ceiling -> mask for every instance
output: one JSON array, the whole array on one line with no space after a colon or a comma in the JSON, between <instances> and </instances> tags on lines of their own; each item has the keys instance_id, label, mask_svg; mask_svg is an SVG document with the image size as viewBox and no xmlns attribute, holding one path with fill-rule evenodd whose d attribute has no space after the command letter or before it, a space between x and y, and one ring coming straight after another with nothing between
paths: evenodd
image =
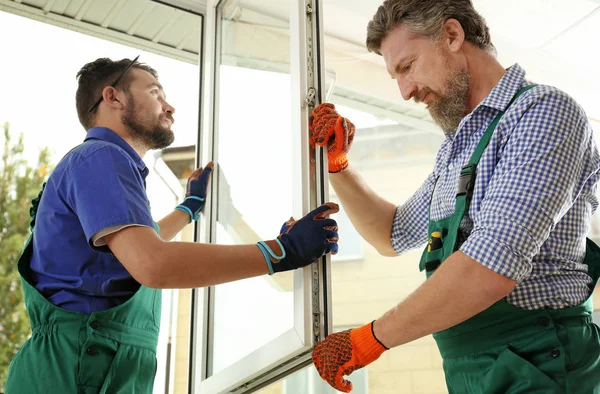
<instances>
[{"instance_id":1,"label":"ceiling","mask_svg":"<svg viewBox=\"0 0 600 394\"><path fill-rule=\"evenodd\" d=\"M558 87L575 97L583 106L590 118L600 121L600 108L597 98L600 87L600 54L598 50L600 39L600 0L473 0L474 7L487 20L493 42L497 49L499 61L507 67L517 62L526 69L528 78L538 83L550 84ZM324 0L324 26L326 39L346 42L346 53L358 58L369 59L383 67L382 57L368 53L365 48L366 26L383 0ZM242 7L257 11L266 10L270 16L288 20L290 0L241 0Z\"/></svg>"},{"instance_id":2,"label":"ceiling","mask_svg":"<svg viewBox=\"0 0 600 394\"><path fill-rule=\"evenodd\" d=\"M536 82L555 85L575 97L583 106L590 118L598 120L600 116L597 94L600 90L600 53L597 49L600 38L600 0L473 0L475 7L487 19L500 62L506 67L518 61L528 72L528 78ZM0 0L0 10L18 14L59 26L192 63L198 63L201 37L201 14L205 12L207 0ZM349 61L353 59L367 60L377 65L378 73L384 73L382 57L367 52L364 46L366 26L382 0L324 0L324 24L326 39L340 47ZM248 18L260 15L271 24L287 24L292 0L229 0L228 5L231 17ZM387 100L386 110L400 112L407 110L398 92L393 92L394 105L389 91L380 97L366 96L360 100L376 102L383 97Z\"/></svg>"},{"instance_id":3,"label":"ceiling","mask_svg":"<svg viewBox=\"0 0 600 394\"><path fill-rule=\"evenodd\" d=\"M0 11L9 12L54 25L154 53L197 64L201 38L201 15L205 10L205 2L198 0L177 0L177 9L167 1L137 0L0 0Z\"/></svg>"}]
</instances>

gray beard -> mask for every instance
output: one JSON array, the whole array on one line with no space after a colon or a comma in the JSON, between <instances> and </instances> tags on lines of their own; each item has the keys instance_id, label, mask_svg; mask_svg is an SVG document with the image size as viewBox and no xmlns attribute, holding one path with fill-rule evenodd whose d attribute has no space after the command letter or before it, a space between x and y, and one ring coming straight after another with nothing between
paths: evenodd
<instances>
[{"instance_id":1,"label":"gray beard","mask_svg":"<svg viewBox=\"0 0 600 394\"><path fill-rule=\"evenodd\" d=\"M445 134L449 134L455 131L458 127L462 119L466 115L467 109L467 101L470 85L470 75L466 69L462 69L456 71L446 82L446 92L444 96L440 97L431 104L428 108L433 120L441 127Z\"/></svg>"}]
</instances>

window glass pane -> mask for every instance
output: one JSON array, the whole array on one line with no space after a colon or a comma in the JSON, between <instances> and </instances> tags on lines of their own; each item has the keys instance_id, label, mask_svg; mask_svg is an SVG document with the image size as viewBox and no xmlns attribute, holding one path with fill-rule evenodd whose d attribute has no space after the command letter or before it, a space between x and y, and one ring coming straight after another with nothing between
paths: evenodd
<instances>
[{"instance_id":1,"label":"window glass pane","mask_svg":"<svg viewBox=\"0 0 600 394\"><path fill-rule=\"evenodd\" d=\"M325 64L327 70L335 73L337 80L331 100L342 115L350 119L358 128L348 160L360 173L372 189L387 200L399 205L414 193L432 170L437 151L444 138L443 133L432 121L424 106L403 101L395 80L390 79L382 57L368 52L365 47L366 26L382 1L324 0ZM498 59L505 68L517 62L526 69L528 79L557 86L573 96L584 108L590 118L600 120L600 110L596 98L600 83L599 78L590 78L595 72L599 52L589 50L584 38L597 33L600 16L593 1L570 3L555 2L556 7L545 7L542 1L533 1L526 6L541 12L520 14L528 17L515 16L516 11L523 8L523 3L516 1L502 2L474 1L475 7L488 21L493 42L498 50ZM409 252L393 259L381 256L350 227L340 226L340 254L345 253L343 245L345 238L362 242L362 257L358 259L332 259L333 325L338 326L359 326L379 317L416 289L425 279L418 269L420 251ZM447 393L441 359L434 340L429 336L385 353L368 368L368 387L371 392L380 394L411 393ZM590 236L600 242L600 216L597 211L593 221ZM598 138L600 123L593 124ZM336 200L335 192L332 187L329 195ZM579 56L564 56L565 53L577 53ZM595 304L599 309L600 293ZM549 19L558 22L548 26Z\"/></svg>"},{"instance_id":2,"label":"window glass pane","mask_svg":"<svg viewBox=\"0 0 600 394\"><path fill-rule=\"evenodd\" d=\"M332 101L340 113L352 120L356 127L356 137L348 159L354 168L358 169L365 180L374 190L388 200L400 203L409 197L431 171L435 153L444 136L421 131L384 117L369 116L369 108L356 104L352 107L342 98L343 105L337 102L338 97L334 91ZM365 324L385 313L419 286L425 280L418 269L419 251L408 252L391 260L378 254L374 248L363 240L352 226L339 227L340 240L347 238L356 239L362 244L363 250L362 258L345 261L332 261L333 324L337 326L357 326ZM374 363L369 366L368 389L375 393L418 392L413 390L413 381L425 385L435 393L444 393L445 389L441 368L441 360L434 342L430 336L385 353ZM335 192L330 188L330 198L337 202Z\"/></svg>"},{"instance_id":3,"label":"window glass pane","mask_svg":"<svg viewBox=\"0 0 600 394\"><path fill-rule=\"evenodd\" d=\"M293 214L294 189L299 190L294 184L293 172L292 152L290 115L289 24L289 1L276 2L266 14L263 1L225 1L221 17L221 60L218 84L218 124L217 128L219 176L218 217L216 244L246 244L277 237L282 224ZM218 372L294 327L293 278L291 274L277 274L217 286L215 290L213 354L213 374Z\"/></svg>"}]
</instances>

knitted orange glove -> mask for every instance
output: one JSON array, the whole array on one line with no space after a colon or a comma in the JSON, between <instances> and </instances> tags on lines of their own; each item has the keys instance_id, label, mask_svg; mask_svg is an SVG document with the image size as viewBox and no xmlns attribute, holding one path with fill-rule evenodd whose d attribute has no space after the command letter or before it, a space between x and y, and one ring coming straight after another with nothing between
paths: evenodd
<instances>
[{"instance_id":1,"label":"knitted orange glove","mask_svg":"<svg viewBox=\"0 0 600 394\"><path fill-rule=\"evenodd\" d=\"M317 344L312 354L312 358L316 368L323 380L329 383L334 389L344 392L350 392L353 388L352 383L342 377L345 375L348 376L354 371L362 368L378 359L382 353L388 349L374 336L373 329L373 322L362 327L332 334L328 336L325 340Z\"/></svg>"},{"instance_id":2,"label":"knitted orange glove","mask_svg":"<svg viewBox=\"0 0 600 394\"><path fill-rule=\"evenodd\" d=\"M329 103L322 103L313 110L309 120L310 142L311 146L318 145L323 147L327 145L329 173L339 172L347 167L348 161L346 156L349 151L355 135L355 125L347 119L340 116L336 110L334 105Z\"/></svg>"}]
</instances>

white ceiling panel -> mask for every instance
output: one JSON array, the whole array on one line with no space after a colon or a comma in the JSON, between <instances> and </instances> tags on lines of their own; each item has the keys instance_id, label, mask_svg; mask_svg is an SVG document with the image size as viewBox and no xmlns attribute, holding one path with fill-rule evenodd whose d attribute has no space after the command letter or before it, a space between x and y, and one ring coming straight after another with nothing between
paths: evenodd
<instances>
[{"instance_id":1,"label":"white ceiling panel","mask_svg":"<svg viewBox=\"0 0 600 394\"><path fill-rule=\"evenodd\" d=\"M486 19L490 27L492 39L498 50L498 58L505 67L518 62L528 71L528 76L536 82L553 84L573 95L584 107L591 118L600 119L600 107L596 97L600 87L600 53L597 48L600 41L600 0L473 0L475 7ZM207 0L0 0L0 9L42 21L193 63L197 63L200 44L201 17L193 13L204 12ZM329 60L329 65L366 61L372 62L373 73L385 73L381 58L367 52L365 46L366 26L383 0L324 0L324 26L328 44L341 57ZM245 22L278 26L287 30L290 7L294 0L234 0L230 3L240 8L241 13L235 14ZM415 112L408 115L427 117L426 110L405 104L398 92L398 108ZM390 94L382 94L381 98L390 99Z\"/></svg>"},{"instance_id":2,"label":"white ceiling panel","mask_svg":"<svg viewBox=\"0 0 600 394\"><path fill-rule=\"evenodd\" d=\"M63 14L71 1L69 0L55 0L52 8L54 11L55 12L62 14Z\"/></svg>"},{"instance_id":3,"label":"white ceiling panel","mask_svg":"<svg viewBox=\"0 0 600 394\"><path fill-rule=\"evenodd\" d=\"M502 38L522 48L529 49L537 49L565 30L570 28L599 6L595 2L588 0L505 0L501 1L493 0L474 0L474 5L480 14L484 16L489 25L492 38Z\"/></svg>"},{"instance_id":4,"label":"white ceiling panel","mask_svg":"<svg viewBox=\"0 0 600 394\"><path fill-rule=\"evenodd\" d=\"M0 0L0 10L10 12L61 27L102 38L192 63L198 63L201 38L201 17L197 12L205 10L206 5L205 0L166 0L162 1L140 0Z\"/></svg>"},{"instance_id":5,"label":"white ceiling panel","mask_svg":"<svg viewBox=\"0 0 600 394\"><path fill-rule=\"evenodd\" d=\"M543 49L549 53L566 58L573 62L580 63L585 60L587 66L592 67L598 70L600 63L600 6L597 6L593 13L590 13L586 19L582 21L575 27L567 31L547 44Z\"/></svg>"},{"instance_id":6,"label":"white ceiling panel","mask_svg":"<svg viewBox=\"0 0 600 394\"><path fill-rule=\"evenodd\" d=\"M59 15L64 15L73 18L77 15L87 1L88 0L72 0L68 1L68 5L62 9L57 7L53 12L57 13ZM28 5L33 5L33 3L27 2Z\"/></svg>"},{"instance_id":7,"label":"white ceiling panel","mask_svg":"<svg viewBox=\"0 0 600 394\"><path fill-rule=\"evenodd\" d=\"M89 6L86 11L82 16L82 20L89 23L97 25L101 25L102 22L108 15L118 2L122 2L124 0L104 0L101 2L97 2L95 1L89 2Z\"/></svg>"}]
</instances>

